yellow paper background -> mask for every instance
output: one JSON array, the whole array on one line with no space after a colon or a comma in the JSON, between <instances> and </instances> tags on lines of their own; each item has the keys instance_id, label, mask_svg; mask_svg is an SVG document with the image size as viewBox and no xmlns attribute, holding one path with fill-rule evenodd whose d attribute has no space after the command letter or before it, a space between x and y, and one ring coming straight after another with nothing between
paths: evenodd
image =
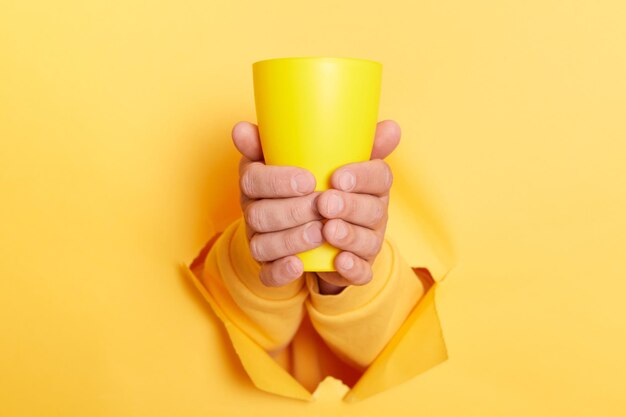
<instances>
[{"instance_id":1,"label":"yellow paper background","mask_svg":"<svg viewBox=\"0 0 626 417\"><path fill-rule=\"evenodd\" d=\"M626 4L620 1L332 2L145 2L135 1L51 2L3 1L0 5L0 415L17 416L326 415L370 416L383 414L448 416L623 415L626 411L623 376L626 372L626 215ZM380 119L394 119L403 127L401 149L390 158L396 178L389 232L398 236L410 229L438 237L432 247L455 267L439 288L437 301L450 359L398 388L349 405L330 395L309 403L280 399L255 389L243 372L220 324L193 286L180 274L179 261L190 261L212 233L223 229L237 214L236 153L229 142L232 125L240 120L254 121L251 62L274 57L311 55L346 56L376 60L384 64ZM401 250L411 262L419 260L419 250L404 238Z\"/></svg>"}]
</instances>

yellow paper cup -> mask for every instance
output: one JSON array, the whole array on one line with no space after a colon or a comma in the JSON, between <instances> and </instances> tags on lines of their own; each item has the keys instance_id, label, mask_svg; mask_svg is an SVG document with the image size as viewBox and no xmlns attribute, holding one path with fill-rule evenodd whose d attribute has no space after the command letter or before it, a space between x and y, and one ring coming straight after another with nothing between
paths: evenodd
<instances>
[{"instance_id":1,"label":"yellow paper cup","mask_svg":"<svg viewBox=\"0 0 626 417\"><path fill-rule=\"evenodd\" d=\"M253 63L253 80L257 120L262 148L266 164L296 166L312 171L317 181L316 192L330 189L330 176L335 169L349 163L369 160L377 125L382 73L382 63L361 59L325 57L296 57L265 60ZM334 258L340 251L326 242L321 247L297 254L303 262L305 271L334 271Z\"/></svg>"}]
</instances>

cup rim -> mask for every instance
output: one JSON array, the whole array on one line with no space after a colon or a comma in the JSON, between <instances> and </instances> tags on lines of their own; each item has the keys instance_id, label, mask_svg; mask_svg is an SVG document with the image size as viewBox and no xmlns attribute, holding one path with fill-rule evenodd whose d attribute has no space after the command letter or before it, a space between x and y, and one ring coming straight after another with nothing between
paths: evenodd
<instances>
[{"instance_id":1,"label":"cup rim","mask_svg":"<svg viewBox=\"0 0 626 417\"><path fill-rule=\"evenodd\" d=\"M293 57L287 57L271 58L258 61L254 62L253 65L272 62L284 61L288 61L303 60L336 62L355 61L363 63L372 64L381 66L383 65L379 62L367 59L360 58L346 57L320 56L295 56Z\"/></svg>"}]
</instances>

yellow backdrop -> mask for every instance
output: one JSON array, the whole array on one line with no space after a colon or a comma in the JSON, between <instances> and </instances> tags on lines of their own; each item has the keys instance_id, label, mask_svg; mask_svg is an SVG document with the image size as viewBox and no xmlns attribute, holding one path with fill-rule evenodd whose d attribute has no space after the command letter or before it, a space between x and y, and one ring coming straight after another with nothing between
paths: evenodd
<instances>
[{"instance_id":1,"label":"yellow backdrop","mask_svg":"<svg viewBox=\"0 0 626 417\"><path fill-rule=\"evenodd\" d=\"M71 416L344 415L348 416L403 415L454 416L617 416L626 414L626 302L626 4L622 1L320 1L307 3L271 1L2 1L0 8L0 416ZM199 294L180 273L179 262L190 262L213 231L221 230L238 215L235 171L237 155L230 142L230 129L239 119L255 122L251 65L256 60L290 56L340 56L370 59L384 63L380 119L396 119L404 131L400 148L390 159L396 178L390 233L402 233L397 213L413 213L413 220L445 237L434 244L455 266L436 294L450 359L405 384L359 403L345 404L328 394L311 403L287 400L257 390L242 371L221 326ZM405 244L407 258L415 252Z\"/></svg>"}]
</instances>

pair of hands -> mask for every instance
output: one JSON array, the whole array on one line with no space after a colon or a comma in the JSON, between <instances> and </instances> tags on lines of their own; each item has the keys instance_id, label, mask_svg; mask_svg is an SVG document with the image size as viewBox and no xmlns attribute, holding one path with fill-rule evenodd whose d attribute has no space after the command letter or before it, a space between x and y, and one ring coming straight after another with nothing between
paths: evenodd
<instances>
[{"instance_id":1,"label":"pair of hands","mask_svg":"<svg viewBox=\"0 0 626 417\"><path fill-rule=\"evenodd\" d=\"M232 138L235 146L242 155L239 166L241 204L252 257L261 264L260 280L267 286L282 286L294 281L303 274L303 264L295 254L320 246L324 240L341 250L334 262L337 272L317 272L320 292L324 294L336 294L349 285L364 285L372 279L372 265L382 246L388 215L389 192L393 181L392 171L382 159L389 155L399 144L401 132L397 123L391 120L378 122L370 161L347 164L339 168L331 176L332 189L322 192L314 192L316 182L312 173L300 167L265 165L257 125L247 122L239 122L232 128Z\"/></svg>"}]
</instances>

